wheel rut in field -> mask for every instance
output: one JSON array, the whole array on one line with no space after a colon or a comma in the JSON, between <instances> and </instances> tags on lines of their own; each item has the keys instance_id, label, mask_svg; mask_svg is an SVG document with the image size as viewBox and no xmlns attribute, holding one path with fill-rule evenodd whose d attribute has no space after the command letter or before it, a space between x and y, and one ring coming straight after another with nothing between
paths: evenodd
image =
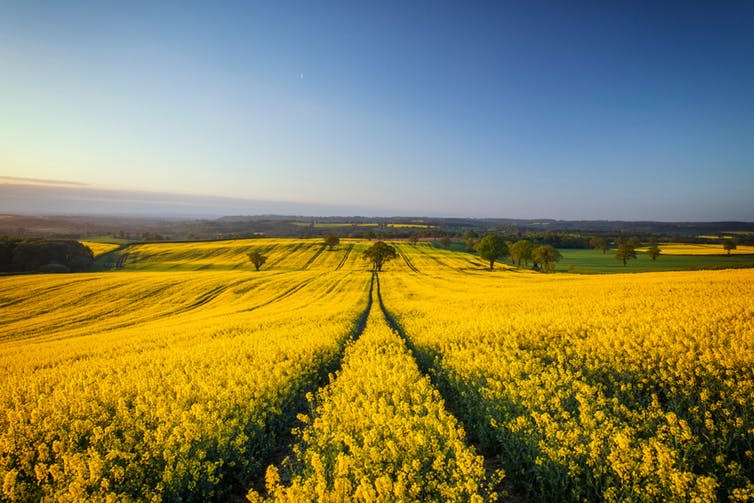
<instances>
[{"instance_id":1,"label":"wheel rut in field","mask_svg":"<svg viewBox=\"0 0 754 503\"><path fill-rule=\"evenodd\" d=\"M335 269L336 271L341 269L347 260L354 246L352 243L345 248L344 254L339 263L336 267Z\"/></svg>"},{"instance_id":2,"label":"wheel rut in field","mask_svg":"<svg viewBox=\"0 0 754 503\"><path fill-rule=\"evenodd\" d=\"M401 252L398 252L401 257L402 257L404 261L411 271L418 273L420 273L419 269L415 267L415 266L405 253Z\"/></svg>"},{"instance_id":3,"label":"wheel rut in field","mask_svg":"<svg viewBox=\"0 0 754 503\"><path fill-rule=\"evenodd\" d=\"M422 353L413 343L400 324L386 308L382 298L379 277L376 274L376 294L380 309L389 327L401 337L410 351L421 373L429 378L435 388L441 395L448 413L455 417L458 422L463 428L467 437L467 444L473 447L479 455L483 456L487 479L494 480L496 471L501 468L496 455L483 449L480 443L473 439L474 429L463 420L464 416L457 403L452 398L447 387L438 379L437 375L433 370L433 365L436 360L435 355L426 354L422 358ZM493 489L502 490L507 483L507 478L501 486Z\"/></svg>"},{"instance_id":4,"label":"wheel rut in field","mask_svg":"<svg viewBox=\"0 0 754 503\"><path fill-rule=\"evenodd\" d=\"M326 245L323 244L307 261L304 265L302 269L304 270L308 269L311 264L318 258L325 249Z\"/></svg>"},{"instance_id":5,"label":"wheel rut in field","mask_svg":"<svg viewBox=\"0 0 754 503\"><path fill-rule=\"evenodd\" d=\"M298 414L305 414L308 410L309 403L305 396L309 393L315 393L329 384L331 374L335 376L342 366L345 352L348 342L358 340L365 328L373 303L373 293L376 279L374 274L369 283L367 302L365 307L355 321L350 332L344 340L336 355L327 364L316 371L316 378L313 385L299 390L292 399L288 408L281 411L271 423L266 426L273 432L287 432L283 434L278 434L275 443L276 447L267 455L262 457L259 473L250 480L234 482L231 493L238 501L246 501L245 496L250 488L260 491L264 490L265 478L265 469L271 465L279 466L290 453L295 439L293 433L294 428L300 425Z\"/></svg>"},{"instance_id":6,"label":"wheel rut in field","mask_svg":"<svg viewBox=\"0 0 754 503\"><path fill-rule=\"evenodd\" d=\"M249 312L266 306L280 301L289 297L293 295L301 290L311 283L317 277L313 277L305 280L298 283L292 287L286 290L282 293L268 300L256 305L246 309L243 309L242 312Z\"/></svg>"},{"instance_id":7,"label":"wheel rut in field","mask_svg":"<svg viewBox=\"0 0 754 503\"><path fill-rule=\"evenodd\" d=\"M280 487L294 487L303 479L310 478L310 456L327 456L326 466L336 455L338 460L350 458L356 467L364 460L362 451L380 447L379 443L369 447L378 431L384 427L384 449L397 445L391 438L392 425L398 421L420 436L429 432L421 418L428 417L447 425L458 425L430 433L430 438L438 438L438 446L457 445L448 459L459 459L459 453L469 453L478 464L481 477L477 479L479 495L492 495L495 488L499 468L489 463L467 439L465 426L446 405L438 402L438 389L418 361L409 341L389 314L382 303L378 274L373 272L368 311L361 321L364 337L357 336L341 358L338 371L331 374L327 385L318 389L314 402L309 405L309 413L297 431L291 433L289 445L279 453L272 472L283 485L264 486L264 480L256 480L249 487L252 501L260 501L272 496L275 501L281 496ZM436 463L436 456L449 455L439 447L431 454L408 450L404 457L399 460L389 455L382 460L384 473L389 477L403 472L400 463L426 463L428 459ZM358 404L363 399L370 403L379 402L387 412L386 416L375 419L369 406L365 406L361 430L353 430L355 412L357 421L360 413L352 411L342 430L337 414L339 404L344 400L361 410ZM333 474L328 467L325 479L318 479L321 485L326 478L328 490L347 479L343 474ZM417 396L425 396L426 403L435 403L439 407L418 411L415 405L403 407ZM368 384L361 388L358 382L373 382L367 377L365 381L359 381L367 369L384 377L376 379L384 384ZM394 386L399 382L408 386L411 399L396 393ZM338 439L340 434L351 440L342 445L329 443L331 435ZM394 376L409 376L410 383L416 383L416 389L399 378L392 382ZM325 439L325 443L317 442L318 435ZM310 432L302 435L301 427Z\"/></svg>"}]
</instances>

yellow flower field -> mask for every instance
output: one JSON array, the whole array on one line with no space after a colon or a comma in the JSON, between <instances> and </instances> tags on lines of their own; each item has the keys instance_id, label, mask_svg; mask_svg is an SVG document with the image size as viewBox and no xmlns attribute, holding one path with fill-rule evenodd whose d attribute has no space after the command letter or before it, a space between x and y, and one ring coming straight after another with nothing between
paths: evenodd
<instances>
[{"instance_id":1,"label":"yellow flower field","mask_svg":"<svg viewBox=\"0 0 754 503\"><path fill-rule=\"evenodd\" d=\"M117 249L120 245L112 243L97 242L89 241L80 241L83 245L89 248L93 253L95 257L111 251Z\"/></svg>"},{"instance_id":2,"label":"yellow flower field","mask_svg":"<svg viewBox=\"0 0 754 503\"><path fill-rule=\"evenodd\" d=\"M0 323L0 411L0 477L3 500L26 501L42 498L68 500L111 499L219 499L263 468L262 463L288 428L287 418L298 409L306 392L315 390L336 360L366 302L367 274L331 274L325 279L315 273L270 274L188 273L115 273L72 276L30 276L9 278L0 283L3 317Z\"/></svg>"},{"instance_id":3,"label":"yellow flower field","mask_svg":"<svg viewBox=\"0 0 754 503\"><path fill-rule=\"evenodd\" d=\"M547 275L452 275L429 277L412 274L382 274L384 303L415 346L419 360L438 383L446 399L456 404L454 410L486 454L499 459L511 481L527 499L710 501L751 497L754 465L754 292L754 270L660 273L603 276Z\"/></svg>"},{"instance_id":4,"label":"yellow flower field","mask_svg":"<svg viewBox=\"0 0 754 503\"><path fill-rule=\"evenodd\" d=\"M344 240L334 251L324 249L320 240L253 239L194 243L137 244L115 252L122 269L106 273L0 276L0 499L9 501L52 500L164 501L249 499L355 501L468 501L512 498L517 501L748 501L754 494L754 269L598 275L546 274L500 265L491 273L476 256L424 244L395 243L398 255L378 276L380 296L370 292L372 274L362 256L368 241ZM254 272L245 254L258 246L268 257L269 268Z\"/></svg>"}]
</instances>

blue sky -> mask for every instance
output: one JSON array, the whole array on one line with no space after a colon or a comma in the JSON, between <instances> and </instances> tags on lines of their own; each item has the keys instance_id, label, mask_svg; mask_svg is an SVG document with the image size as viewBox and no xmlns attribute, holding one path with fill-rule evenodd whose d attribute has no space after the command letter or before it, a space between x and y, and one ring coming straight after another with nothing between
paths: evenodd
<instances>
[{"instance_id":1,"label":"blue sky","mask_svg":"<svg viewBox=\"0 0 754 503\"><path fill-rule=\"evenodd\" d=\"M336 205L346 214L353 208L384 214L583 219L754 220L754 3L750 2L282 2L38 2L26 0L0 3L0 175L76 181L106 187Z\"/></svg>"}]
</instances>

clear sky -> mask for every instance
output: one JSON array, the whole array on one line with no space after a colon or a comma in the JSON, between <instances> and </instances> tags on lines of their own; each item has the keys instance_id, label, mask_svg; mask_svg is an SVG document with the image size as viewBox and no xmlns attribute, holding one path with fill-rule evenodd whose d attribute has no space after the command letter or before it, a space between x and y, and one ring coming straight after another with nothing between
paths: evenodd
<instances>
[{"instance_id":1,"label":"clear sky","mask_svg":"<svg viewBox=\"0 0 754 503\"><path fill-rule=\"evenodd\" d=\"M754 220L754 1L508 2L180 2L0 1L0 175L74 181L109 187L337 205L343 208L372 208L375 214L514 217L519 218L696 220Z\"/></svg>"}]
</instances>

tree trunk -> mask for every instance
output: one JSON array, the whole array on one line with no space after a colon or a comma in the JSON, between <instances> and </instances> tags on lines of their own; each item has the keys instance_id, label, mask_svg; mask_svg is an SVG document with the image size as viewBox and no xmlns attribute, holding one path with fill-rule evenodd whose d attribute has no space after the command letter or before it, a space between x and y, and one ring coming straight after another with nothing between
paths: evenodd
<instances>
[{"instance_id":1,"label":"tree trunk","mask_svg":"<svg viewBox=\"0 0 754 503\"><path fill-rule=\"evenodd\" d=\"M493 270L494 268L494 259L490 259L490 270Z\"/></svg>"}]
</instances>

